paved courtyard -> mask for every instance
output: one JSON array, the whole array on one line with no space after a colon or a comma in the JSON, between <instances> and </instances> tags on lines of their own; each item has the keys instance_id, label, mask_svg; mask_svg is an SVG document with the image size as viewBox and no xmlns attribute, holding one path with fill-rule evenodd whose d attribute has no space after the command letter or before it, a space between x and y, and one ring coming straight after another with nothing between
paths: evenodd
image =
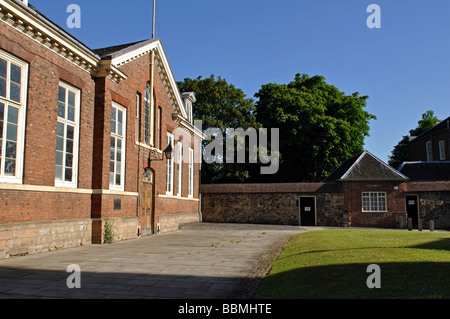
<instances>
[{"instance_id":1,"label":"paved courtyard","mask_svg":"<svg viewBox=\"0 0 450 319\"><path fill-rule=\"evenodd\" d=\"M263 277L269 269L271 259L279 253L290 237L295 234L317 228L286 226L211 224L186 225L179 231L106 245L93 245L50 252L4 260L0 260L0 299L11 298L29 298L100 299L123 298L180 299L229 299L250 298ZM67 271L67 267L74 264L80 267L81 288L68 288L66 279L73 274Z\"/></svg>"}]
</instances>

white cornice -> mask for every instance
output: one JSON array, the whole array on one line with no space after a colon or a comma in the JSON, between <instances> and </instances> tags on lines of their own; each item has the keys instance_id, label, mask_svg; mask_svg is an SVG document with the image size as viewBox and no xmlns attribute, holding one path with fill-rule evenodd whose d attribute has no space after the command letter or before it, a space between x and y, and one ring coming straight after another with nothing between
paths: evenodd
<instances>
[{"instance_id":1,"label":"white cornice","mask_svg":"<svg viewBox=\"0 0 450 319\"><path fill-rule=\"evenodd\" d=\"M32 9L24 5L13 0L0 0L0 21L4 22L35 41L94 76L99 76L96 72L105 73L100 64L101 58L91 50L79 42L77 40ZM109 68L107 76L117 82L124 78L124 74L115 68Z\"/></svg>"}]
</instances>

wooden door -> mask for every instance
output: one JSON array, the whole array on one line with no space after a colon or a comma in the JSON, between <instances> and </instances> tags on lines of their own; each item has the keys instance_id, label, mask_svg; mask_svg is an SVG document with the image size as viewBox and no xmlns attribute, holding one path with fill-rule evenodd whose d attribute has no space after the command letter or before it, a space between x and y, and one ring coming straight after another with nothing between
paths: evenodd
<instances>
[{"instance_id":1,"label":"wooden door","mask_svg":"<svg viewBox=\"0 0 450 319\"><path fill-rule=\"evenodd\" d=\"M153 233L154 219L154 172L150 170L144 174L144 186L143 205L142 210L143 208L142 225L142 235L148 235Z\"/></svg>"}]
</instances>

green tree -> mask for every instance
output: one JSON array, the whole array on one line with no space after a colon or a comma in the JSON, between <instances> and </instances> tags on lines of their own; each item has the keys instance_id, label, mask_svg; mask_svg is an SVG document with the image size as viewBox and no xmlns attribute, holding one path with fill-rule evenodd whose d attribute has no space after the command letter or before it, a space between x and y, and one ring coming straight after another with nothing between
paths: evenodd
<instances>
[{"instance_id":1,"label":"green tree","mask_svg":"<svg viewBox=\"0 0 450 319\"><path fill-rule=\"evenodd\" d=\"M201 76L195 79L186 78L183 82L177 82L181 92L195 92L197 97L197 101L193 107L193 115L194 119L202 121L202 129L205 131L210 128L218 128L225 141L227 130L241 128L246 131L249 128L258 128L262 125L256 122L254 100L246 97L243 91L233 85L228 83L225 79L212 75L208 78L202 78ZM246 181L250 177L248 169L246 165L237 163L232 164L215 162L210 164L204 162L202 166L202 183L237 183ZM226 143L224 140L224 156L226 156ZM210 140L204 140L204 146L212 141Z\"/></svg>"},{"instance_id":2,"label":"green tree","mask_svg":"<svg viewBox=\"0 0 450 319\"><path fill-rule=\"evenodd\" d=\"M434 111L429 110L422 114L422 119L418 121L418 125L416 128L409 131L409 135L403 137L393 149L389 158L388 162L391 167L397 168L404 162L409 160L410 155L409 150L409 145L410 137L417 136L423 133L441 122L434 114Z\"/></svg>"},{"instance_id":3,"label":"green tree","mask_svg":"<svg viewBox=\"0 0 450 319\"><path fill-rule=\"evenodd\" d=\"M358 92L348 95L331 85L326 83L325 78L321 76L310 77L304 74L297 74L293 82L287 84L267 84L262 86L260 90L255 96L258 100L256 104L256 119L266 128L280 128L280 168L277 174L270 176L258 176L257 180L251 179L255 182L316 182L321 181L346 159L363 150L365 137L369 136L369 121L377 118L365 111L368 96L360 96Z\"/></svg>"}]
</instances>

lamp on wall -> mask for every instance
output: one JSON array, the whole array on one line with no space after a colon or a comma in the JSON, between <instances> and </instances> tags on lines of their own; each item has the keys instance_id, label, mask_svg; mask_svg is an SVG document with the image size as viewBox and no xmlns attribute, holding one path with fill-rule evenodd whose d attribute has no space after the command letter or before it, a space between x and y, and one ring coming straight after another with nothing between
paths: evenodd
<instances>
[{"instance_id":1,"label":"lamp on wall","mask_svg":"<svg viewBox=\"0 0 450 319\"><path fill-rule=\"evenodd\" d=\"M151 149L149 154L147 168L146 166L145 171L147 171L151 170L151 162L154 161L160 161L164 160L164 156L167 158L165 159L171 160L173 156L173 148L171 144L169 144L165 150L163 152L161 157L155 155L159 154L155 149Z\"/></svg>"}]
</instances>

